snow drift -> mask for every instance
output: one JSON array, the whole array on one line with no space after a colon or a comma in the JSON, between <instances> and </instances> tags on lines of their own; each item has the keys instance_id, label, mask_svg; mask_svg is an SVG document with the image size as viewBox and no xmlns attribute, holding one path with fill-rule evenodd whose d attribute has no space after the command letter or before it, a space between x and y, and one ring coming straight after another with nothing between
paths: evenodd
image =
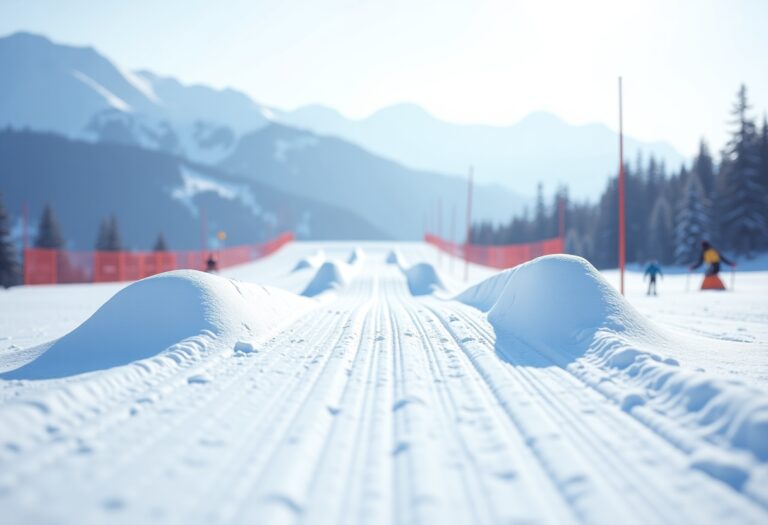
<instances>
[{"instance_id":1,"label":"snow drift","mask_svg":"<svg viewBox=\"0 0 768 525\"><path fill-rule=\"evenodd\" d=\"M691 340L675 337L644 318L583 258L566 255L542 257L496 275L470 288L455 299L485 311L497 335L497 346L513 346L518 340L526 343L554 364L565 368L689 454L692 465L744 492L763 504L768 503L768 428L768 397L761 391L735 381L681 368L675 360L662 357L665 349L691 344Z\"/></svg>"},{"instance_id":2,"label":"snow drift","mask_svg":"<svg viewBox=\"0 0 768 525\"><path fill-rule=\"evenodd\" d=\"M412 295L426 295L431 294L438 290L444 290L445 287L433 265L426 263L419 263L407 269L403 268L403 273L405 274L410 291Z\"/></svg>"},{"instance_id":3,"label":"snow drift","mask_svg":"<svg viewBox=\"0 0 768 525\"><path fill-rule=\"evenodd\" d=\"M365 256L363 250L357 246L349 255L346 262L351 265L357 264L363 261Z\"/></svg>"},{"instance_id":4,"label":"snow drift","mask_svg":"<svg viewBox=\"0 0 768 525\"><path fill-rule=\"evenodd\" d=\"M309 297L313 297L326 291L340 288L346 286L356 273L354 266L337 260L331 260L322 264L302 293L303 296Z\"/></svg>"},{"instance_id":5,"label":"snow drift","mask_svg":"<svg viewBox=\"0 0 768 525\"><path fill-rule=\"evenodd\" d=\"M7 379L41 379L61 377L128 364L134 361L151 357L184 339L201 334L216 336L253 338L265 333L290 316L296 315L312 304L308 300L284 291L240 282L193 270L180 270L161 274L135 282L118 292L77 329L53 343L40 357L22 367L3 375Z\"/></svg>"},{"instance_id":6,"label":"snow drift","mask_svg":"<svg viewBox=\"0 0 768 525\"><path fill-rule=\"evenodd\" d=\"M293 272L309 268L318 268L326 259L326 254L321 250L319 250L313 255L302 258L297 262L292 271Z\"/></svg>"},{"instance_id":7,"label":"snow drift","mask_svg":"<svg viewBox=\"0 0 768 525\"><path fill-rule=\"evenodd\" d=\"M387 255L385 260L387 264L398 265L396 266L405 267L406 265L405 259L399 250L395 248L389 251Z\"/></svg>"}]
</instances>

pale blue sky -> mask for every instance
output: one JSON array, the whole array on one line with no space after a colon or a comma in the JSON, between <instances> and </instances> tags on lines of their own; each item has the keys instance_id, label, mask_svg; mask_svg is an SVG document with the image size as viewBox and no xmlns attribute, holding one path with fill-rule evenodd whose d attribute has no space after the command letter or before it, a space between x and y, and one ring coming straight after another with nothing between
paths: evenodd
<instances>
[{"instance_id":1,"label":"pale blue sky","mask_svg":"<svg viewBox=\"0 0 768 525\"><path fill-rule=\"evenodd\" d=\"M403 0L221 0L131 0L1 0L0 5L0 36L20 29L42 33L62 43L92 45L117 62L131 68L145 68L183 80L239 88L261 102L287 109L311 103L327 104L354 118L364 116L383 106L405 101L418 103L444 120L509 125L535 110L548 110L574 123L603 122L616 128L616 76L625 76L625 131L642 139L666 139L687 155L693 153L702 134L718 149L725 142L729 109L741 81L747 83L756 114L762 115L768 105L768 0L595 1Z\"/></svg>"}]
</instances>

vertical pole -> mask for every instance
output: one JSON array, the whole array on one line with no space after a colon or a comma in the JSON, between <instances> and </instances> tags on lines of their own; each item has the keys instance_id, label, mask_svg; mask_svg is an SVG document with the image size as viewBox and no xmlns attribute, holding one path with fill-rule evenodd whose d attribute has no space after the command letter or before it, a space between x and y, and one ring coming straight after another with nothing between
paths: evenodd
<instances>
[{"instance_id":1,"label":"vertical pole","mask_svg":"<svg viewBox=\"0 0 768 525\"><path fill-rule=\"evenodd\" d=\"M558 234L564 244L565 234L565 197L561 194L558 201L558 211L559 215L558 228Z\"/></svg>"},{"instance_id":2,"label":"vertical pole","mask_svg":"<svg viewBox=\"0 0 768 525\"><path fill-rule=\"evenodd\" d=\"M473 184L473 168L471 165L469 169L467 202L466 217L466 235L464 249L465 268L464 277L465 282L468 281L469 275L469 251L471 243L472 198Z\"/></svg>"},{"instance_id":3,"label":"vertical pole","mask_svg":"<svg viewBox=\"0 0 768 525\"><path fill-rule=\"evenodd\" d=\"M620 291L623 296L625 293L624 283L625 265L625 179L623 155L623 110L622 87L622 78L619 76L619 154L620 158L619 177L619 251L620 283Z\"/></svg>"},{"instance_id":4,"label":"vertical pole","mask_svg":"<svg viewBox=\"0 0 768 525\"><path fill-rule=\"evenodd\" d=\"M454 260L456 255L455 250L456 242L456 206L455 201L452 206L451 222L450 231L450 250L449 254L450 258L450 273L453 274L454 268Z\"/></svg>"}]
</instances>

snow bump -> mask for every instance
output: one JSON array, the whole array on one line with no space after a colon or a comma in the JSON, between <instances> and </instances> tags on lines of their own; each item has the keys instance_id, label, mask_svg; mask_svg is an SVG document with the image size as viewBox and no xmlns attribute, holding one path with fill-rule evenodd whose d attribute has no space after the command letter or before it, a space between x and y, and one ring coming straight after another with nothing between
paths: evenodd
<instances>
[{"instance_id":1,"label":"snow bump","mask_svg":"<svg viewBox=\"0 0 768 525\"><path fill-rule=\"evenodd\" d=\"M207 351L207 346L179 343L184 340L199 335L210 337L233 337L244 331L249 338L265 333L292 315L297 315L310 304L307 300L283 291L245 283L237 283L226 278L192 270L180 270L161 274L132 283L118 292L77 329L53 343L39 358L2 376L6 379L43 379L56 378L115 367L155 356L167 350L166 355L175 361L182 361L197 353Z\"/></svg>"}]
</instances>

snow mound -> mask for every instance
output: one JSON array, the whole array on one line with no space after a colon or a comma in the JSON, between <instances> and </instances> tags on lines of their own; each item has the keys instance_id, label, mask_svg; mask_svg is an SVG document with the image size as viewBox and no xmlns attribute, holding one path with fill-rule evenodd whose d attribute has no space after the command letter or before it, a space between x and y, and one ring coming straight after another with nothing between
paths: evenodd
<instances>
[{"instance_id":1,"label":"snow mound","mask_svg":"<svg viewBox=\"0 0 768 525\"><path fill-rule=\"evenodd\" d=\"M480 302L488 306L493 296L492 291L500 292L488 314L489 320L495 327L512 332L523 340L554 346L569 345L588 339L599 329L640 332L647 335L651 330L644 318L630 305L615 290L589 262L582 258L568 255L542 257L507 271L506 278L499 276L491 290L487 290Z\"/></svg>"},{"instance_id":2,"label":"snow mound","mask_svg":"<svg viewBox=\"0 0 768 525\"><path fill-rule=\"evenodd\" d=\"M354 275L354 268L349 264L335 260L330 261L325 261L316 272L314 276L302 293L302 296L313 297L329 290L341 288L347 285Z\"/></svg>"},{"instance_id":3,"label":"snow mound","mask_svg":"<svg viewBox=\"0 0 768 525\"><path fill-rule=\"evenodd\" d=\"M512 348L521 340L554 364L562 367L615 402L619 406L690 454L691 464L768 506L768 484L760 482L768 471L768 397L764 392L734 380L721 378L699 371L682 369L676 360L663 357L665 350L692 344L691 340L673 336L643 317L583 258L566 255L553 255L539 258L494 276L462 293L456 299L486 312L495 330L498 343Z\"/></svg>"},{"instance_id":4,"label":"snow mound","mask_svg":"<svg viewBox=\"0 0 768 525\"><path fill-rule=\"evenodd\" d=\"M401 252L397 249L393 249L388 252L386 259L386 263L389 264L396 265L402 267L406 267L406 262Z\"/></svg>"},{"instance_id":5,"label":"snow mound","mask_svg":"<svg viewBox=\"0 0 768 525\"><path fill-rule=\"evenodd\" d=\"M311 305L310 301L285 291L235 281L215 275L192 270L179 270L156 275L133 283L118 292L87 320L72 332L51 344L47 351L34 361L2 376L7 379L40 379L55 378L115 367L157 355L180 341L203 333L216 337L258 336L272 329L275 325Z\"/></svg>"},{"instance_id":6,"label":"snow mound","mask_svg":"<svg viewBox=\"0 0 768 525\"><path fill-rule=\"evenodd\" d=\"M325 262L326 258L325 254L321 249L313 255L300 259L293 268L292 272L296 272L303 269L312 268L312 269L317 268Z\"/></svg>"},{"instance_id":7,"label":"snow mound","mask_svg":"<svg viewBox=\"0 0 768 525\"><path fill-rule=\"evenodd\" d=\"M365 255L362 249L357 246L349 255L346 262L351 265L361 263L364 259Z\"/></svg>"},{"instance_id":8,"label":"snow mound","mask_svg":"<svg viewBox=\"0 0 768 525\"><path fill-rule=\"evenodd\" d=\"M434 293L437 290L444 290L445 287L434 267L428 263L419 263L409 268L403 270L407 280L410 291L412 295L426 295Z\"/></svg>"}]
</instances>

